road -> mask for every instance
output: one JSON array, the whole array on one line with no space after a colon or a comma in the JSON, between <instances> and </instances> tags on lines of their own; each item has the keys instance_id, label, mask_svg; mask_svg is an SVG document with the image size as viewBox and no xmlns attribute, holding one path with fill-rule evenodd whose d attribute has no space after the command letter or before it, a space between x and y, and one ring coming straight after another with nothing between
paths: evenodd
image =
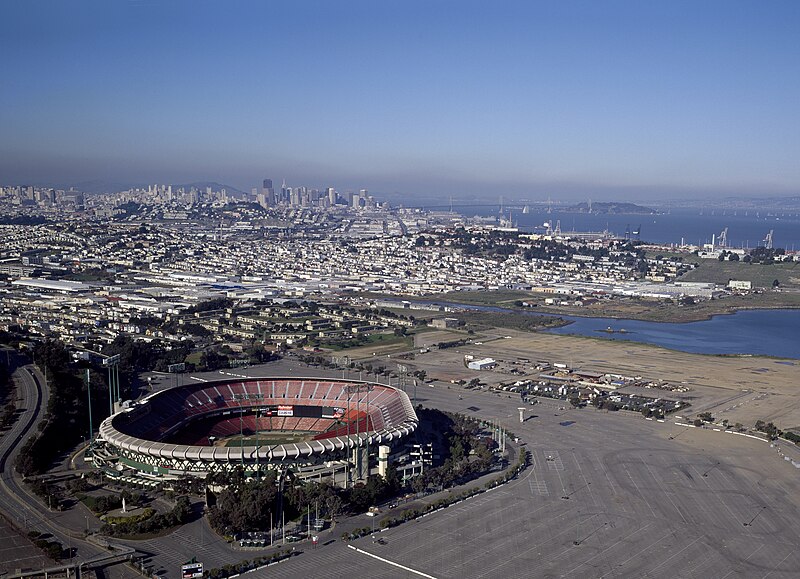
<instances>
[{"instance_id":1,"label":"road","mask_svg":"<svg viewBox=\"0 0 800 579\"><path fill-rule=\"evenodd\" d=\"M0 440L0 510L23 532L35 531L52 535L52 540L57 540L66 548L73 549L75 558L68 561L78 563L107 555L107 550L85 540L83 532L62 524L65 514L51 511L27 489L14 469L14 464L26 440L35 434L35 428L45 412L49 401L49 390L45 385L45 378L35 365L27 364L23 357L15 353L8 353L9 361L14 370L12 375L17 388L18 406L22 411L11 428ZM136 577L135 572L118 564L105 574L114 577Z\"/></svg>"}]
</instances>

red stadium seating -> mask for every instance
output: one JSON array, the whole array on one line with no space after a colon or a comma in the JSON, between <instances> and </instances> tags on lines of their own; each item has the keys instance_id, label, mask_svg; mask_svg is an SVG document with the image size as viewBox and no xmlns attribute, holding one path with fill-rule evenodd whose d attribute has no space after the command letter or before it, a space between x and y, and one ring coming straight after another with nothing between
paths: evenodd
<instances>
[{"instance_id":1,"label":"red stadium seating","mask_svg":"<svg viewBox=\"0 0 800 579\"><path fill-rule=\"evenodd\" d=\"M186 445L191 440L207 444L208 435L220 438L237 435L241 432L251 434L259 430L295 430L318 433L314 438L322 439L364 432L385 430L402 425L409 417L408 401L394 388L376 385L370 393L348 394L347 389L348 382L320 379L259 379L233 382L188 384L151 395L145 408L137 408L115 420L115 424L123 433L149 440L179 440ZM339 421L330 418L302 417L302 407L320 407L331 409L335 406L348 409ZM298 409L299 417L255 416L258 408L276 405L291 405Z\"/></svg>"}]
</instances>

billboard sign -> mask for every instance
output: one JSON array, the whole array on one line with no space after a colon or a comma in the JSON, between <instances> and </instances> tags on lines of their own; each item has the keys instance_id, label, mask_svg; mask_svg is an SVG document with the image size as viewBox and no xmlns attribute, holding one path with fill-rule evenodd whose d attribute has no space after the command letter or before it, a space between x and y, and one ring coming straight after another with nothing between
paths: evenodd
<instances>
[{"instance_id":1,"label":"billboard sign","mask_svg":"<svg viewBox=\"0 0 800 579\"><path fill-rule=\"evenodd\" d=\"M322 418L326 418L341 419L345 413L345 408L335 407L333 408L323 408L321 414Z\"/></svg>"},{"instance_id":2,"label":"billboard sign","mask_svg":"<svg viewBox=\"0 0 800 579\"><path fill-rule=\"evenodd\" d=\"M181 566L181 573L182 579L195 579L203 577L203 563L190 563Z\"/></svg>"},{"instance_id":3,"label":"billboard sign","mask_svg":"<svg viewBox=\"0 0 800 579\"><path fill-rule=\"evenodd\" d=\"M293 410L293 406L289 405L278 405L277 416L281 416L290 417L294 415Z\"/></svg>"}]
</instances>

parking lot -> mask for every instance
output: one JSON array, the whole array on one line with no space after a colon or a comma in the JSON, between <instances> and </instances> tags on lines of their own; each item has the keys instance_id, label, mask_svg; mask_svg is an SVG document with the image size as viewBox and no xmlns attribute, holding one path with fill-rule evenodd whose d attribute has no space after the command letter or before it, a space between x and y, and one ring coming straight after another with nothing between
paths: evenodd
<instances>
[{"instance_id":1,"label":"parking lot","mask_svg":"<svg viewBox=\"0 0 800 579\"><path fill-rule=\"evenodd\" d=\"M423 518L380 533L385 544L373 543L368 536L351 542L360 552L343 543L334 529L315 550L305 543L295 545L302 555L248 575L255 577L322 577L361 574L371 577L658 577L786 578L800 575L800 472L782 459L766 443L713 430L676 426L673 419L661 422L645 420L640 414L569 408L562 401L542 399L537 405L521 405L519 396L440 385L435 388L417 388L417 400L421 405L455 411L486 420L498 420L525 443L533 458L532 466L517 481ZM230 561L230 548L195 522L164 539L152 540L152 551L160 551L165 541L175 547L156 559L169 574L200 548L208 569ZM268 366L271 372L297 372L290 361ZM519 406L525 406L525 423L519 424ZM323 370L304 368L303 374L323 374ZM252 368L242 372L259 374L265 370Z\"/></svg>"},{"instance_id":2,"label":"parking lot","mask_svg":"<svg viewBox=\"0 0 800 579\"><path fill-rule=\"evenodd\" d=\"M0 574L7 573L13 573L16 569L31 568L43 568L53 563L45 557L40 549L36 548L27 538L22 536L19 531L13 529L5 518L0 517Z\"/></svg>"},{"instance_id":3,"label":"parking lot","mask_svg":"<svg viewBox=\"0 0 800 579\"><path fill-rule=\"evenodd\" d=\"M356 547L404 567L399 567L345 547L339 542L270 568L269 576L301 576L342 575L362 571L373 577L421 576L446 577L753 577L790 578L800 574L800 522L800 472L775 456L766 443L710 430L688 429L635 416L591 410L564 410L545 404L530 408L538 416L513 424L518 400L486 393L465 393L460 401L453 392L426 390L427 404L470 412L505 420L532 453L532 466L515 482L420 519L381 533L386 545L374 544L368 537L352 542Z\"/></svg>"}]
</instances>

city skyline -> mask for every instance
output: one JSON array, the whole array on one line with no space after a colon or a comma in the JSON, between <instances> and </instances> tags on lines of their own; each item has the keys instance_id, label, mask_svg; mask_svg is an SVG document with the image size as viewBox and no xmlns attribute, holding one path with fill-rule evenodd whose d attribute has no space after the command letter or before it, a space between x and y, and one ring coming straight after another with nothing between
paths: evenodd
<instances>
[{"instance_id":1,"label":"city skyline","mask_svg":"<svg viewBox=\"0 0 800 579\"><path fill-rule=\"evenodd\" d=\"M798 66L800 7L790 2L633 3L506 3L501 7L465 2L373 4L367 3L277 5L168 2L83 3L67 5L46 3L3 5L0 12L10 25L0 42L6 85L0 97L0 183L68 185L93 180L137 183L215 181L249 192L266 178L414 196L533 197L648 199L665 197L798 194L800 173L795 161L800 148L796 103L800 101Z\"/></svg>"}]
</instances>

